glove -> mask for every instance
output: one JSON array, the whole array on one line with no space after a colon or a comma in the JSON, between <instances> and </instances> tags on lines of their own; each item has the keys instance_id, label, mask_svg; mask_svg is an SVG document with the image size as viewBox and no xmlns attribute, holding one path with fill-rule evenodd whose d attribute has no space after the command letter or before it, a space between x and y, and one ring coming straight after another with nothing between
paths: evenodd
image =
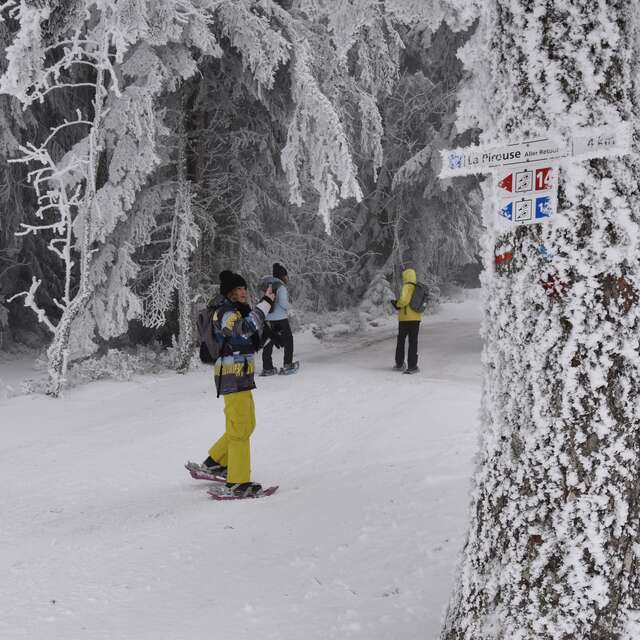
<instances>
[{"instance_id":1,"label":"glove","mask_svg":"<svg viewBox=\"0 0 640 640\"><path fill-rule=\"evenodd\" d=\"M279 349L283 345L281 337L279 333L274 332L271 326L265 325L263 332L263 344L270 340L275 347Z\"/></svg>"},{"instance_id":2,"label":"glove","mask_svg":"<svg viewBox=\"0 0 640 640\"><path fill-rule=\"evenodd\" d=\"M243 318L248 316L251 311L251 307L247 304L236 302L235 304L236 308L241 314Z\"/></svg>"}]
</instances>

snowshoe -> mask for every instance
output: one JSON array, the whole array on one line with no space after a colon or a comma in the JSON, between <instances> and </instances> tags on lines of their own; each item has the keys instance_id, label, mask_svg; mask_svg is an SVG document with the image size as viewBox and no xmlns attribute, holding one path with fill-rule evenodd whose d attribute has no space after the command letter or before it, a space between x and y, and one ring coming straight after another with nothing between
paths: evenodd
<instances>
[{"instance_id":1,"label":"snowshoe","mask_svg":"<svg viewBox=\"0 0 640 640\"><path fill-rule=\"evenodd\" d=\"M415 366L417 367L409 368L407 368L404 372L404 374L414 374L418 372L419 372L419 367Z\"/></svg>"},{"instance_id":2,"label":"snowshoe","mask_svg":"<svg viewBox=\"0 0 640 640\"><path fill-rule=\"evenodd\" d=\"M209 465L201 464L189 461L185 465L185 467L189 472L192 478L199 480L203 480L224 483L227 481L227 469L221 465Z\"/></svg>"},{"instance_id":3,"label":"snowshoe","mask_svg":"<svg viewBox=\"0 0 640 640\"><path fill-rule=\"evenodd\" d=\"M278 374L278 370L274 368L270 368L272 369L263 369L260 374L261 377L265 377L272 376Z\"/></svg>"},{"instance_id":4,"label":"snowshoe","mask_svg":"<svg viewBox=\"0 0 640 640\"><path fill-rule=\"evenodd\" d=\"M250 499L264 497L271 495L277 491L278 486L274 486L264 489L257 483L248 482L236 484L227 483L223 486L219 486L211 487L208 491L209 496L213 499L221 501L230 500L235 500Z\"/></svg>"},{"instance_id":5,"label":"snowshoe","mask_svg":"<svg viewBox=\"0 0 640 640\"><path fill-rule=\"evenodd\" d=\"M299 366L300 366L298 361L295 361L290 364L285 364L280 370L280 375L290 375L295 373L299 370Z\"/></svg>"}]
</instances>

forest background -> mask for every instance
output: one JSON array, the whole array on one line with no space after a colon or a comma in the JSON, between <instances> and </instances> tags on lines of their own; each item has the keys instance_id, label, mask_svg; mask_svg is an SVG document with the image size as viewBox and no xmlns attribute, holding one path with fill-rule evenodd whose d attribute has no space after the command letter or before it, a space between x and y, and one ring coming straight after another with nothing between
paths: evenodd
<instances>
[{"instance_id":1,"label":"forest background","mask_svg":"<svg viewBox=\"0 0 640 640\"><path fill-rule=\"evenodd\" d=\"M195 309L214 294L220 269L239 270L254 289L276 260L288 267L298 319L327 311L354 310L362 304L388 314L390 290L398 287L402 267L413 266L436 292L454 282L473 284L479 270L478 246L481 224L481 193L475 177L446 183L437 178L440 149L470 143L479 132L456 129L457 92L466 75L456 53L472 34L475 24L462 13L457 21L425 5L420 11L401 2L369 3L360 14L351 3L225 1L157 4L134 12L136 3L95 3L77 0L59 0L38 5L7 3L0 26L2 93L0 97L0 349L46 346L68 318L64 366L143 344L173 348L170 365L185 369L193 352L191 320ZM74 168L96 144L92 196L87 175ZM46 165L33 150L46 151L49 163L44 173L32 173ZM88 219L94 229L83 248L82 231ZM123 14L140 21L122 31ZM73 299L82 300L81 311L69 311ZM99 58L98 35L108 43ZM49 365L62 356L49 353Z\"/></svg>"}]
</instances>

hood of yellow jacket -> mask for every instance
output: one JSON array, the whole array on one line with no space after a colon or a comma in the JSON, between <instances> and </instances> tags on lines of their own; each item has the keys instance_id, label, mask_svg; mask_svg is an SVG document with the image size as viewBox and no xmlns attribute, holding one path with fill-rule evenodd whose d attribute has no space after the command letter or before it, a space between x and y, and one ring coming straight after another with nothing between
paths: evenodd
<instances>
[{"instance_id":1,"label":"hood of yellow jacket","mask_svg":"<svg viewBox=\"0 0 640 640\"><path fill-rule=\"evenodd\" d=\"M416 285L417 281L416 271L410 268L406 269L402 272L402 279L404 284L412 283Z\"/></svg>"}]
</instances>

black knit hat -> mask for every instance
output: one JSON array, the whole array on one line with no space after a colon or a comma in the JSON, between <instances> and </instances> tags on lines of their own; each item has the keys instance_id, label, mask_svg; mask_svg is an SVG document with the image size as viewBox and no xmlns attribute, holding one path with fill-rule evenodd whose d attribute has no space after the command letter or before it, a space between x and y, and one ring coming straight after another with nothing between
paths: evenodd
<instances>
[{"instance_id":1,"label":"black knit hat","mask_svg":"<svg viewBox=\"0 0 640 640\"><path fill-rule=\"evenodd\" d=\"M282 265L278 263L274 263L273 266L273 276L281 280L288 275L286 268Z\"/></svg>"},{"instance_id":2,"label":"black knit hat","mask_svg":"<svg viewBox=\"0 0 640 640\"><path fill-rule=\"evenodd\" d=\"M224 270L219 274L220 284L220 293L225 297L234 289L240 287L247 288L247 284L241 275L234 273L229 270Z\"/></svg>"}]
</instances>

